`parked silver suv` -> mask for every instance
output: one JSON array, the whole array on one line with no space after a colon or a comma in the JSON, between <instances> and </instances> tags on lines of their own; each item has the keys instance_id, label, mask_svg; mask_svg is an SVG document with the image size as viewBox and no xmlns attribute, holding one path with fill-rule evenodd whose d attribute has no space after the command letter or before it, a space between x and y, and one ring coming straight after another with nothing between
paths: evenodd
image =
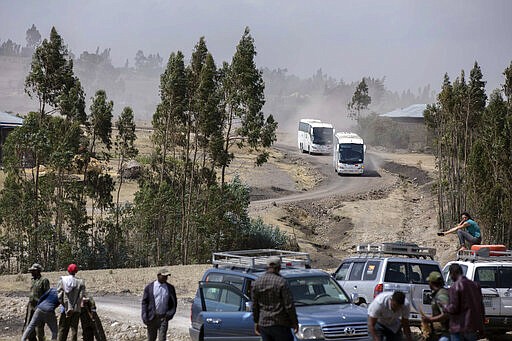
<instances>
[{"instance_id":1,"label":"parked silver suv","mask_svg":"<svg viewBox=\"0 0 512 341\"><path fill-rule=\"evenodd\" d=\"M354 300L368 304L372 302L375 296L384 291L392 291L399 290L404 292L411 305L410 323L417 326L421 323L420 309L427 314L431 314L431 290L428 284L427 277L433 271L441 272L439 263L433 259L435 252L434 248L421 247L415 244L400 243L361 244L357 246L356 255L342 261L340 265L333 275L346 292L352 295Z\"/></svg>"},{"instance_id":2,"label":"parked silver suv","mask_svg":"<svg viewBox=\"0 0 512 341\"><path fill-rule=\"evenodd\" d=\"M477 252L468 250L458 252L456 261L448 262L443 269L443 277L445 278L447 285L451 285L451 281L449 277L449 266L453 263L458 263L462 268L464 275L468 278L479 283L481 287L485 310L485 322L484 326L487 334L492 334L497 335L512 331L512 250L508 250L503 252L492 250L489 257L489 251L484 248Z\"/></svg>"}]
</instances>

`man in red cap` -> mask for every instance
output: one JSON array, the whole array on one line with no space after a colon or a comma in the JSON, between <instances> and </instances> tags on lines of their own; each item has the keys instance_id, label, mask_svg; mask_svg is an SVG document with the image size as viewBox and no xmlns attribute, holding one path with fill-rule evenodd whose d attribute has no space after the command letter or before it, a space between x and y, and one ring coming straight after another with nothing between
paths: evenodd
<instances>
[{"instance_id":1,"label":"man in red cap","mask_svg":"<svg viewBox=\"0 0 512 341\"><path fill-rule=\"evenodd\" d=\"M58 284L57 289L59 301L63 307L59 321L58 341L66 341L70 328L71 330L71 340L77 341L78 330L82 301L85 294L85 284L83 280L75 277L76 273L78 272L78 268L76 264L70 264L67 270L69 275L60 277L61 279Z\"/></svg>"}]
</instances>

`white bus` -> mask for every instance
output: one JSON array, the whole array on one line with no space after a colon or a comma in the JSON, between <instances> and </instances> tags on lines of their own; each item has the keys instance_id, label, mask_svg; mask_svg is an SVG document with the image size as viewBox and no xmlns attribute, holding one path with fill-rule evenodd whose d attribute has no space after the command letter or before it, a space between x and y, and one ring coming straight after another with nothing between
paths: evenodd
<instances>
[{"instance_id":1,"label":"white bus","mask_svg":"<svg viewBox=\"0 0 512 341\"><path fill-rule=\"evenodd\" d=\"M316 119L301 119L299 123L298 132L298 147L301 152L324 154L330 154L332 151L332 145L334 128L333 128L332 124L322 122Z\"/></svg>"},{"instance_id":2,"label":"white bus","mask_svg":"<svg viewBox=\"0 0 512 341\"><path fill-rule=\"evenodd\" d=\"M355 133L345 132L339 132L334 135L333 163L335 171L339 174L363 174L364 170L364 159L366 146L365 146L362 138Z\"/></svg>"}]
</instances>

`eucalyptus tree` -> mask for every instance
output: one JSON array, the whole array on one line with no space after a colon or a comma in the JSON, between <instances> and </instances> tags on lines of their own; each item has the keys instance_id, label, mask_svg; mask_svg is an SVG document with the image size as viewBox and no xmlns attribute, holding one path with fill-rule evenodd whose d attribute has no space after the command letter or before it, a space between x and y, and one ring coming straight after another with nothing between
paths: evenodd
<instances>
[{"instance_id":1,"label":"eucalyptus tree","mask_svg":"<svg viewBox=\"0 0 512 341\"><path fill-rule=\"evenodd\" d=\"M435 149L436 164L438 169L438 176L436 185L438 205L438 224L444 229L446 221L446 216L450 216L450 220L453 213L450 208L451 206L447 201L447 185L450 172L448 167L451 144L450 116L453 109L453 87L448 74L445 73L441 90L437 97L437 103L427 106L424 115L427 126L433 135L433 141Z\"/></svg>"},{"instance_id":2,"label":"eucalyptus tree","mask_svg":"<svg viewBox=\"0 0 512 341\"><path fill-rule=\"evenodd\" d=\"M239 147L247 146L257 151L261 151L257 157L256 164L261 165L267 161L268 153L264 148L270 147L276 140L277 123L271 114L266 118L261 110L265 102L264 95L264 82L262 76L262 71L257 69L255 62L256 51L253 39L247 26L238 44L230 65L224 64L221 71L222 77L222 87L224 94L225 115L223 128L224 132L224 162L221 166L221 184L224 185L226 169L233 158L232 148L235 144Z\"/></svg>"},{"instance_id":3,"label":"eucalyptus tree","mask_svg":"<svg viewBox=\"0 0 512 341\"><path fill-rule=\"evenodd\" d=\"M146 202L152 197L167 209L167 214L157 214L147 217L146 224L150 223L152 228L148 230L148 238L152 239L158 236L154 248L157 264L164 258L163 245L173 250L182 246L184 242L182 233L184 228L183 222L184 200L184 193L186 186L183 181L183 169L188 161L184 151L187 145L188 118L187 103L187 79L185 70L184 57L181 51L170 55L166 68L160 79L160 96L161 100L157 107L152 120L153 129L152 140L155 146L152 162L158 175L158 179L152 177L151 175L144 180L143 188L138 198L139 206ZM149 213L157 211L149 210ZM177 203L179 208L177 213Z\"/></svg>"},{"instance_id":4,"label":"eucalyptus tree","mask_svg":"<svg viewBox=\"0 0 512 341\"><path fill-rule=\"evenodd\" d=\"M115 224L107 234L107 243L111 252L112 266L119 266L120 247L125 239L121 231L120 218L121 211L120 202L120 194L125 175L126 161L133 158L138 155L138 150L135 145L135 143L137 136L135 132L136 126L134 120L133 110L129 107L125 107L119 117L115 124L117 131L115 144L117 153L119 160L117 167L118 181L118 186L116 195L115 216Z\"/></svg>"},{"instance_id":5,"label":"eucalyptus tree","mask_svg":"<svg viewBox=\"0 0 512 341\"><path fill-rule=\"evenodd\" d=\"M346 107L349 109L349 117L356 119L358 121L360 117L361 110L366 110L371 103L371 98L368 92L368 87L366 83L364 77L356 88L351 100Z\"/></svg>"},{"instance_id":6,"label":"eucalyptus tree","mask_svg":"<svg viewBox=\"0 0 512 341\"><path fill-rule=\"evenodd\" d=\"M65 207L80 206L69 193L74 187L65 180L70 161L79 148L81 134L79 119L84 117L84 98L80 83L73 73L73 64L63 40L53 27L49 39L44 39L34 52L30 71L25 80L25 92L40 103L38 111L28 115L22 128L23 135L13 134L10 147L12 165L8 168L10 182L6 185L9 191L16 188L24 188L23 206L31 219L23 221L25 225L18 228L27 231L29 254L29 261L44 257L55 261L54 267L61 261L59 247L63 236L63 227L68 222L70 211ZM39 237L45 237L52 249L47 252L41 247ZM27 177L22 167L29 166L34 166ZM51 258L48 252L53 252ZM49 232L44 235L43 230Z\"/></svg>"}]
</instances>

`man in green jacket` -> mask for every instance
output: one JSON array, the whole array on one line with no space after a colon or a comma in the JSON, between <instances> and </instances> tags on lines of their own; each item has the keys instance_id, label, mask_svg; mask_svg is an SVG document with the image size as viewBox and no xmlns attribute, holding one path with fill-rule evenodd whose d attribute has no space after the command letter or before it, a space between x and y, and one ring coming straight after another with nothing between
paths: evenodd
<instances>
[{"instance_id":1,"label":"man in green jacket","mask_svg":"<svg viewBox=\"0 0 512 341\"><path fill-rule=\"evenodd\" d=\"M38 300L44 293L50 289L50 284L47 278L42 277L41 273L43 268L40 264L34 263L28 270L32 276L32 281L30 290L29 301L27 307L24 326L23 329L27 327L31 320L36 308ZM44 341L44 326L38 326L35 331L30 334L28 338L29 341Z\"/></svg>"}]
</instances>

